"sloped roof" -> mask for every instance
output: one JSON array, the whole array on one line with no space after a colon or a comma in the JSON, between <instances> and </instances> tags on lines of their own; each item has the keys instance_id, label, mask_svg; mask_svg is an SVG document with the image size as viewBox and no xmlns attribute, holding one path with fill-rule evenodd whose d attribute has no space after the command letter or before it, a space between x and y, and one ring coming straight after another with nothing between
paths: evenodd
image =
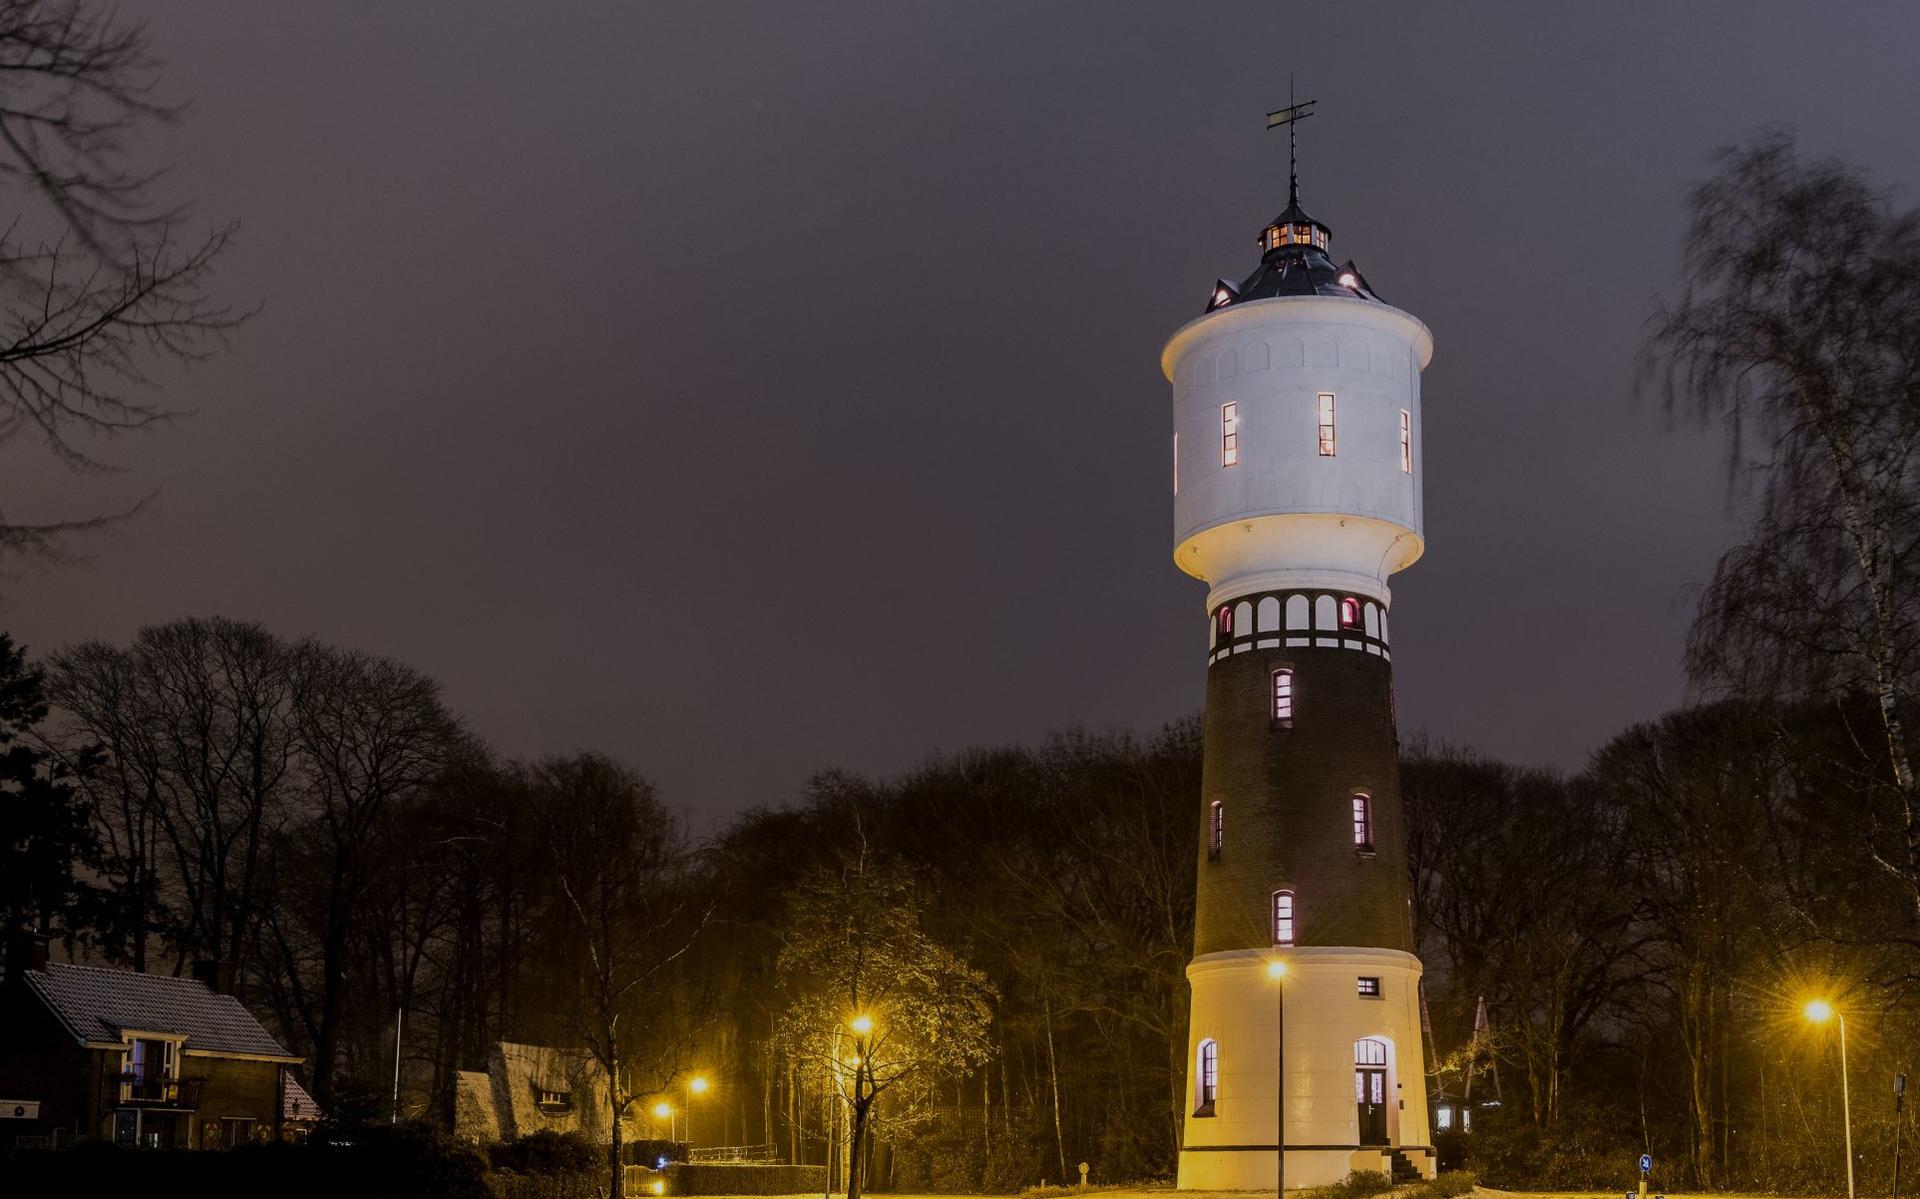
<instances>
[{"instance_id":1,"label":"sloped roof","mask_svg":"<svg viewBox=\"0 0 1920 1199\"><path fill-rule=\"evenodd\" d=\"M121 1041L124 1029L183 1035L188 1052L243 1054L301 1061L276 1041L234 997L215 993L195 980L55 962L42 971L28 971L25 980L58 1019L82 1042Z\"/></svg>"},{"instance_id":2,"label":"sloped roof","mask_svg":"<svg viewBox=\"0 0 1920 1199\"><path fill-rule=\"evenodd\" d=\"M283 1078L282 1103L282 1119L289 1122L317 1122L322 1119L323 1114L318 1104L299 1082L288 1071Z\"/></svg>"}]
</instances>

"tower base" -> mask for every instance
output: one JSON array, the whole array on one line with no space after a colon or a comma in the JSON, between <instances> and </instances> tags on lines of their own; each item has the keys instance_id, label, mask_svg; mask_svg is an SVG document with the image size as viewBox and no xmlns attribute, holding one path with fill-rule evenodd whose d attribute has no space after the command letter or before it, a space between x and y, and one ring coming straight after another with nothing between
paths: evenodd
<instances>
[{"instance_id":1,"label":"tower base","mask_svg":"<svg viewBox=\"0 0 1920 1199\"><path fill-rule=\"evenodd\" d=\"M1282 1076L1286 1133L1285 1186L1290 1189L1339 1183L1354 1171L1392 1172L1395 1151L1424 1177L1433 1177L1438 1163L1431 1145L1418 998L1420 961L1404 951L1375 948L1299 947L1207 953L1191 962L1187 971L1193 994L1190 1022L1191 1108L1185 1124L1177 1184L1181 1190L1274 1190L1277 1172L1275 1136ZM1198 1063L1211 1056L1217 1076L1212 1096L1202 1093ZM1279 983L1268 975L1268 964L1283 959L1288 971Z\"/></svg>"}]
</instances>

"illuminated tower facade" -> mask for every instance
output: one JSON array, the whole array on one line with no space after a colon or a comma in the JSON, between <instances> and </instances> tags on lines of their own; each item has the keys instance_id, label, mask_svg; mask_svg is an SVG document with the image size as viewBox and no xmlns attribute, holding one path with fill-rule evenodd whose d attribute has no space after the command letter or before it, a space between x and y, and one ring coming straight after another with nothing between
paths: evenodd
<instances>
[{"instance_id":1,"label":"illuminated tower facade","mask_svg":"<svg viewBox=\"0 0 1920 1199\"><path fill-rule=\"evenodd\" d=\"M1387 579L1423 554L1420 374L1431 358L1432 336L1418 319L1382 301L1352 263L1333 265L1329 229L1300 208L1296 183L1287 208L1260 232L1261 263L1241 284L1218 281L1203 314L1174 333L1161 358L1174 391L1175 563L1207 584L1206 689L1195 953L1187 971L1191 987L1187 1107L1178 1183L1185 1190L1274 1188L1283 1140L1286 1188L1335 1183L1355 1169L1433 1172L1420 1016L1420 963L1413 953L1406 837L1398 780Z\"/></svg>"}]
</instances>

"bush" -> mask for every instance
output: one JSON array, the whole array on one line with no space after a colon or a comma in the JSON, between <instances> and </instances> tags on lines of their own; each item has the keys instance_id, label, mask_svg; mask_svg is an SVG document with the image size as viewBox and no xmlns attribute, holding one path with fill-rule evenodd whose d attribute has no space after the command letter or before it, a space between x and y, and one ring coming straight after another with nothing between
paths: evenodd
<instances>
[{"instance_id":1,"label":"bush","mask_svg":"<svg viewBox=\"0 0 1920 1199\"><path fill-rule=\"evenodd\" d=\"M1395 1185L1390 1175L1379 1171L1354 1171L1341 1183L1293 1192L1301 1199L1363 1199L1393 1190Z\"/></svg>"},{"instance_id":2,"label":"bush","mask_svg":"<svg viewBox=\"0 0 1920 1199\"><path fill-rule=\"evenodd\" d=\"M1473 1191L1477 1184L1477 1178L1473 1173L1465 1171L1442 1171L1433 1180L1421 1183L1406 1192L1406 1199L1456 1199Z\"/></svg>"},{"instance_id":3,"label":"bush","mask_svg":"<svg viewBox=\"0 0 1920 1199\"><path fill-rule=\"evenodd\" d=\"M510 1170L520 1174L551 1175L581 1173L605 1174L608 1169L606 1149L580 1133L540 1130L513 1141L490 1145L487 1151L491 1164L495 1170Z\"/></svg>"}]
</instances>

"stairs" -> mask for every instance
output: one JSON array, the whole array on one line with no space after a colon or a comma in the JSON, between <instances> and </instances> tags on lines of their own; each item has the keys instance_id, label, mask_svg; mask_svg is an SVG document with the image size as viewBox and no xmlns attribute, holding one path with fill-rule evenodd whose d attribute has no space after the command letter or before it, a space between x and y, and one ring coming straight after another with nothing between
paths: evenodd
<instances>
[{"instance_id":1,"label":"stairs","mask_svg":"<svg viewBox=\"0 0 1920 1199\"><path fill-rule=\"evenodd\" d=\"M1396 1184L1401 1184L1418 1181L1423 1177L1421 1171L1406 1155L1396 1148L1391 1151L1390 1160L1391 1176Z\"/></svg>"}]
</instances>

